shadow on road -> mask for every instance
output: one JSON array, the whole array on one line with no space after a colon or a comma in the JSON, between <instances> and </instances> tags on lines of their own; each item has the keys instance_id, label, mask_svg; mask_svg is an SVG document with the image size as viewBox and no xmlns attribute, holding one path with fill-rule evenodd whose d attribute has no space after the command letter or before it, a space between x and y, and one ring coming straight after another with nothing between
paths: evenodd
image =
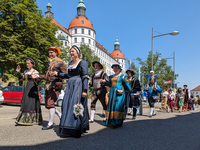
<instances>
[{"instance_id":1,"label":"shadow on road","mask_svg":"<svg viewBox=\"0 0 200 150\"><path fill-rule=\"evenodd\" d=\"M61 138L60 140L42 144L31 146L10 146L0 147L0 149L43 149L60 149L95 149L95 150L99 149L103 150L110 149L121 149L150 150L170 150L174 149L179 150L200 150L200 127L199 129L200 121L200 111L199 113L195 113L184 115L177 115L176 117L167 119L155 119L137 120L124 123L122 127L116 129L106 128L92 134L88 134L84 135L80 138L76 139L77 138L67 138L65 139ZM57 125L54 130L57 134L58 127ZM97 121L100 125L103 121Z\"/></svg>"}]
</instances>

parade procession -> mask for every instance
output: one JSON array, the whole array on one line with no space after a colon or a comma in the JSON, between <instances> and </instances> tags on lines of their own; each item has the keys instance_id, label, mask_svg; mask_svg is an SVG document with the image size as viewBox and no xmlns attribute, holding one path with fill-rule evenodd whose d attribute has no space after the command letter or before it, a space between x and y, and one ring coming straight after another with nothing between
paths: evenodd
<instances>
[{"instance_id":1,"label":"parade procession","mask_svg":"<svg viewBox=\"0 0 200 150\"><path fill-rule=\"evenodd\" d=\"M0 123L0 149L125 149L149 149L153 150L168 149L189 149L196 150L200 149L200 145L198 141L200 104L200 84L197 76L200 72L195 72L194 68L199 52L195 37L190 41L184 39L187 33L182 26L193 20L185 14L186 20L176 20L177 16L181 16L184 11L188 12L193 9L186 10L187 5L197 10L198 2L183 2L185 6L178 6L179 12L170 8L171 12L166 11L171 2L147 2L119 1L101 1L79 0L67 2L50 0L46 1L32 0L1 0L0 7ZM155 10L150 11L150 7L154 8L154 4L158 7L161 14ZM198 50L189 50L188 42ZM154 30L153 26L160 31L164 30L164 34ZM167 24L167 20L172 19L171 24ZM197 34L200 30L196 29L193 33ZM164 6L164 10L160 9L160 5ZM166 35L166 39L158 38Z\"/></svg>"}]
</instances>

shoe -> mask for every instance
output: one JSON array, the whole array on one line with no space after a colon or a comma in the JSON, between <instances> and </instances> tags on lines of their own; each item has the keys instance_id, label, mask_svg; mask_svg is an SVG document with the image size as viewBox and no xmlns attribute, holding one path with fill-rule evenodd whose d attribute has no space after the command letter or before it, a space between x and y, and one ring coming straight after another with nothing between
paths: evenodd
<instances>
[{"instance_id":1,"label":"shoe","mask_svg":"<svg viewBox=\"0 0 200 150\"><path fill-rule=\"evenodd\" d=\"M53 125L49 126L48 124L47 127L43 127L42 130L46 130L54 128L53 127Z\"/></svg>"},{"instance_id":2,"label":"shoe","mask_svg":"<svg viewBox=\"0 0 200 150\"><path fill-rule=\"evenodd\" d=\"M156 116L156 114L151 115L154 116Z\"/></svg>"},{"instance_id":3,"label":"shoe","mask_svg":"<svg viewBox=\"0 0 200 150\"><path fill-rule=\"evenodd\" d=\"M135 120L136 118L136 116L133 116L132 119Z\"/></svg>"},{"instance_id":4,"label":"shoe","mask_svg":"<svg viewBox=\"0 0 200 150\"><path fill-rule=\"evenodd\" d=\"M90 120L89 119L89 123L94 123L94 121Z\"/></svg>"},{"instance_id":5,"label":"shoe","mask_svg":"<svg viewBox=\"0 0 200 150\"><path fill-rule=\"evenodd\" d=\"M149 118L152 118L152 115L149 115Z\"/></svg>"}]
</instances>

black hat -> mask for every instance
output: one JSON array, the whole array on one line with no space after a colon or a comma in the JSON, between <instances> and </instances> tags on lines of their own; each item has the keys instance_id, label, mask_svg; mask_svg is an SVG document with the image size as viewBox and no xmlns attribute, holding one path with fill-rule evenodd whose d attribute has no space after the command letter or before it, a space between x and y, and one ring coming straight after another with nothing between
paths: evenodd
<instances>
[{"instance_id":1,"label":"black hat","mask_svg":"<svg viewBox=\"0 0 200 150\"><path fill-rule=\"evenodd\" d=\"M118 64L113 64L111 67L111 68L116 67L122 70L121 66Z\"/></svg>"},{"instance_id":2,"label":"black hat","mask_svg":"<svg viewBox=\"0 0 200 150\"><path fill-rule=\"evenodd\" d=\"M103 65L98 61L94 61L93 63L92 61L92 65L94 68L94 64L97 63L99 64L101 68L99 69L103 69Z\"/></svg>"},{"instance_id":3,"label":"black hat","mask_svg":"<svg viewBox=\"0 0 200 150\"><path fill-rule=\"evenodd\" d=\"M130 69L126 70L126 75L128 72L129 71L134 75L135 75L135 71L133 69Z\"/></svg>"}]
</instances>

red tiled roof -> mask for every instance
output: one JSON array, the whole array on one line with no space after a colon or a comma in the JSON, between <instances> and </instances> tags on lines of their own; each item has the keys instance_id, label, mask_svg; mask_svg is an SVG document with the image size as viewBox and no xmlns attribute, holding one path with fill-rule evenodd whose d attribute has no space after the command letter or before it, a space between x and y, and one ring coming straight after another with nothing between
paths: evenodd
<instances>
[{"instance_id":1,"label":"red tiled roof","mask_svg":"<svg viewBox=\"0 0 200 150\"><path fill-rule=\"evenodd\" d=\"M91 21L87 19L87 18L83 16L78 16L80 17L75 17L71 22L69 26L69 29L75 27L84 27L89 28L93 30L94 30L94 28Z\"/></svg>"},{"instance_id":2,"label":"red tiled roof","mask_svg":"<svg viewBox=\"0 0 200 150\"><path fill-rule=\"evenodd\" d=\"M200 85L198 86L192 90L190 91L200 91Z\"/></svg>"},{"instance_id":3,"label":"red tiled roof","mask_svg":"<svg viewBox=\"0 0 200 150\"><path fill-rule=\"evenodd\" d=\"M62 31L63 31L70 35L70 34L67 28L63 26L55 20L53 19L52 18L52 23L53 23L60 27Z\"/></svg>"},{"instance_id":4,"label":"red tiled roof","mask_svg":"<svg viewBox=\"0 0 200 150\"><path fill-rule=\"evenodd\" d=\"M96 41L95 42L96 46L97 46L109 55L111 54L108 52L109 51L105 49L103 45L102 45Z\"/></svg>"}]
</instances>

